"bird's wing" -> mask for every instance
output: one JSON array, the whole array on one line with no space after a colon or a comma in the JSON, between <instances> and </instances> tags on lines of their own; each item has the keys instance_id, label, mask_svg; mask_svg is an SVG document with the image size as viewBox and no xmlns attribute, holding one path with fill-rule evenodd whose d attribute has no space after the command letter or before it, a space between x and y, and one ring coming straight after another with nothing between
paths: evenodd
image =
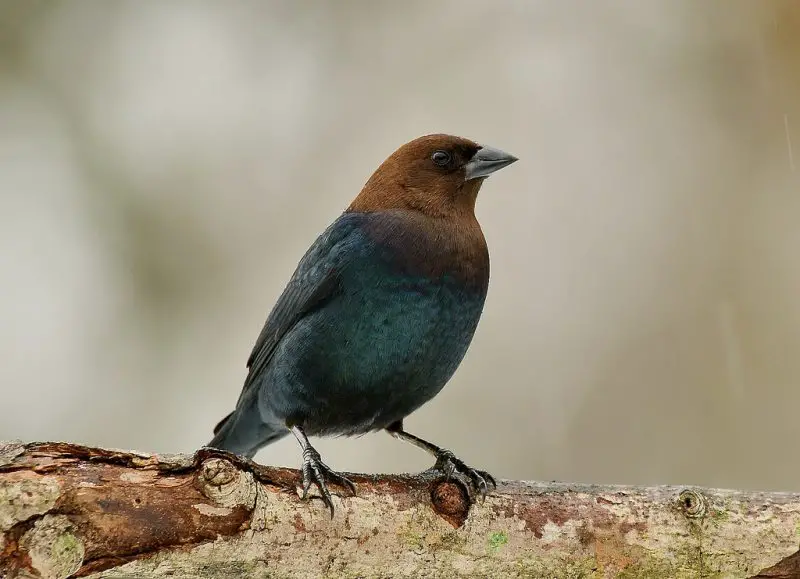
<instances>
[{"instance_id":1,"label":"bird's wing","mask_svg":"<svg viewBox=\"0 0 800 579\"><path fill-rule=\"evenodd\" d=\"M278 344L285 334L302 318L320 307L337 293L339 286L341 269L351 262L357 252L356 248L359 242L358 235L354 235L360 222L360 214L345 213L323 232L302 258L289 282L270 313L247 362L249 370L239 401L240 402L269 362ZM229 417L225 417L214 430L215 434Z\"/></svg>"}]
</instances>

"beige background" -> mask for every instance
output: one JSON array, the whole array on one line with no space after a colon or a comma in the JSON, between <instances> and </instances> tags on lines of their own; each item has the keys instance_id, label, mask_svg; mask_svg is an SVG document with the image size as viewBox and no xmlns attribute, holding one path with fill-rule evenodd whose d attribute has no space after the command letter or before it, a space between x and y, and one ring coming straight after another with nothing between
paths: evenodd
<instances>
[{"instance_id":1,"label":"beige background","mask_svg":"<svg viewBox=\"0 0 800 579\"><path fill-rule=\"evenodd\" d=\"M794 458L800 434L800 266L800 6L794 0L480 1L398 2L133 2L0 1L0 404L0 438L57 439L154 451L190 451L209 440L214 423L232 408L245 374L244 363L267 313L308 244L349 202L378 163L401 143L426 132L453 132L508 150L522 159L484 185L478 208L493 258L490 293L477 337L460 371L441 395L406 421L410 431L437 441L500 477L631 483L693 483L731 487L800 490L800 465ZM424 469L430 462L421 452L379 434L351 440L323 440L318 445L329 465L346 470L391 471ZM257 455L262 462L299 465L297 443L287 439Z\"/></svg>"}]
</instances>

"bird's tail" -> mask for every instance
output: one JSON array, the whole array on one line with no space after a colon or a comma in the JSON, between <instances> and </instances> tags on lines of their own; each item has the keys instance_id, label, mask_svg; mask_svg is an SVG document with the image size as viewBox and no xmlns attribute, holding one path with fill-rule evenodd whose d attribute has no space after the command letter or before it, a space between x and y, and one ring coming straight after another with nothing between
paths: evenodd
<instances>
[{"instance_id":1,"label":"bird's tail","mask_svg":"<svg viewBox=\"0 0 800 579\"><path fill-rule=\"evenodd\" d=\"M240 408L231 413L220 421L214 429L214 436L207 446L245 456L252 459L259 449L287 435L289 431L285 429L277 430L263 422L258 412L244 410Z\"/></svg>"}]
</instances>

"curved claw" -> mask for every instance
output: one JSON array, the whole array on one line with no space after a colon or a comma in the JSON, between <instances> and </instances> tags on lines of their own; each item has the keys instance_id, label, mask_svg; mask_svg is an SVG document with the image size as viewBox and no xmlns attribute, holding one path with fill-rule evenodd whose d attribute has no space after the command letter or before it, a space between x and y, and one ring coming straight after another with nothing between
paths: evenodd
<instances>
[{"instance_id":1,"label":"curved claw","mask_svg":"<svg viewBox=\"0 0 800 579\"><path fill-rule=\"evenodd\" d=\"M347 488L350 492L352 496L356 496L356 487L354 483L349 479L329 469L327 476L331 481L337 484L342 487Z\"/></svg>"},{"instance_id":2,"label":"curved claw","mask_svg":"<svg viewBox=\"0 0 800 579\"><path fill-rule=\"evenodd\" d=\"M445 480L450 480L456 474L460 475L459 482L463 483L468 496L472 499L475 492L479 494L483 503L488 491L488 482L496 489L496 482L493 476L488 472L471 468L458 458L449 450L443 449L437 455L437 460L434 468L441 471L445 476ZM461 479L462 476L467 482Z\"/></svg>"},{"instance_id":3,"label":"curved claw","mask_svg":"<svg viewBox=\"0 0 800 579\"><path fill-rule=\"evenodd\" d=\"M335 472L322 461L320 455L316 450L309 446L303 451L303 464L302 468L303 478L303 488L302 499L306 500L312 483L316 485L321 495L323 501L330 511L332 519L334 515L334 507L331 494L326 483L326 479L350 490L353 495L357 494L354 483L345 477Z\"/></svg>"}]
</instances>

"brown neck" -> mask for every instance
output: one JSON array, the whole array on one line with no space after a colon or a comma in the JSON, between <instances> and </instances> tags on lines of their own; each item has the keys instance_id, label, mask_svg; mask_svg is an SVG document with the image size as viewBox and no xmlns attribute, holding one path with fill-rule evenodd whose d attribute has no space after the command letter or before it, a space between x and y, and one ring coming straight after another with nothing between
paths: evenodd
<instances>
[{"instance_id":1,"label":"brown neck","mask_svg":"<svg viewBox=\"0 0 800 579\"><path fill-rule=\"evenodd\" d=\"M380 212L370 212L374 216L365 224L365 232L374 242L385 250L387 258L399 274L437 279L452 277L475 291L485 292L488 285L489 271L489 256L485 238L473 212L458 219L444 219L426 215L419 211L411 209L393 209Z\"/></svg>"}]
</instances>

